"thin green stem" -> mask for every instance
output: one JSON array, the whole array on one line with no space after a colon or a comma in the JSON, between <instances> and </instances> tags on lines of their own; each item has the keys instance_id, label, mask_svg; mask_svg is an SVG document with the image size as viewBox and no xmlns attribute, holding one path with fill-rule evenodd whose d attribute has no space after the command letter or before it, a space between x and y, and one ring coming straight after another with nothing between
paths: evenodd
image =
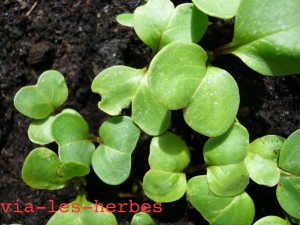
<instances>
[{"instance_id":1,"label":"thin green stem","mask_svg":"<svg viewBox=\"0 0 300 225\"><path fill-rule=\"evenodd\" d=\"M194 173L199 171L203 171L206 170L207 166L206 164L199 164L197 165L196 165L189 167L185 169L185 173Z\"/></svg>"}]
</instances>

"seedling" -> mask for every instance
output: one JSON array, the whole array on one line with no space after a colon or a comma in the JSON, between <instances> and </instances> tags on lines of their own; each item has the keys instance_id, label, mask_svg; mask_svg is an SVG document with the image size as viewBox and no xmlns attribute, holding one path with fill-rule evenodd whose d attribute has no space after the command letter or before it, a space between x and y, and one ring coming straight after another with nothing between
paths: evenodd
<instances>
[{"instance_id":1,"label":"seedling","mask_svg":"<svg viewBox=\"0 0 300 225\"><path fill-rule=\"evenodd\" d=\"M92 91L101 95L101 100L98 105L100 109L113 117L104 122L100 127L98 137L90 134L88 124L80 114L72 109L60 109L67 97L68 91L62 75L56 71L47 71L41 75L36 86L25 87L16 94L15 105L20 112L33 119L28 132L29 138L36 144L45 145L54 141L59 147L58 154L44 146L33 150L26 159L22 171L23 180L29 185L38 189L58 189L73 183L79 190L78 198L67 206L74 205L95 207L84 195L85 177L90 171L90 165L102 181L111 185L119 185L130 176L132 154L142 131L152 137L149 158L150 170L145 174L142 184L145 194L155 202L173 202L185 195L190 202L211 225L249 225L253 223L255 211L254 203L251 198L245 191L250 179L258 184L272 187L277 185L277 199L286 214L286 220L271 215L256 221L255 225L300 223L300 169L299 156L300 130L296 131L286 139L276 135L267 135L250 142L247 129L240 124L236 118L240 100L238 86L234 79L227 71L213 66L213 59L224 54L234 54L252 69L264 75L276 76L300 73L299 20L300 2L296 0L288 0L283 4L281 0L253 1L241 0L229 1L209 0L198 0L175 7L170 0L148 0L146 4L139 7L132 13L121 14L117 18L118 22L134 29L137 35L152 51L152 56L145 68L133 68L121 65L108 68L101 72L92 82ZM196 176L187 181L186 176L191 157L187 144L178 136L168 131L172 110L182 110L185 122L195 131L209 138L202 149L207 174ZM205 51L198 43L204 35L208 26L208 15L225 19L235 17L234 37L231 43L209 52ZM78 224L117 224L116 220L112 214L105 211L99 214L82 212L78 214L57 212L49 222L50 225L79 220ZM150 216L144 213L137 213L132 220L132 224L154 224ZM119 116L124 108L131 107L131 116Z\"/></svg>"}]
</instances>

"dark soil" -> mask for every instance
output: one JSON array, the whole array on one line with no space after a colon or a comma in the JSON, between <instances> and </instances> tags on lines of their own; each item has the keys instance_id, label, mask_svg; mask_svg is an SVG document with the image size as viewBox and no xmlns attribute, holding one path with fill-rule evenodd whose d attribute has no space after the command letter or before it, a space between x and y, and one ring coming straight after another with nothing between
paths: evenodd
<instances>
[{"instance_id":1,"label":"dark soil","mask_svg":"<svg viewBox=\"0 0 300 225\"><path fill-rule=\"evenodd\" d=\"M14 213L16 200L22 209L27 202L36 205L49 205L49 199L54 200L56 210L59 204L72 201L78 192L70 187L55 191L35 190L27 186L21 179L21 169L25 158L36 145L32 144L27 137L27 131L30 121L14 109L13 98L16 92L23 86L36 83L38 77L43 71L53 68L64 74L69 88L69 97L65 107L73 108L82 114L89 124L92 133L96 134L99 126L108 116L100 111L97 107L99 96L91 92L90 87L93 78L102 70L112 65L123 64L139 68L146 65L150 52L136 36L132 30L118 25L115 20L115 16L123 12L132 12L141 2L137 0L88 0L84 1L68 0L54 1L14 0L2 0L0 4L0 149L0 203L12 203L13 205L5 214L0 207L0 224L18 223L23 224L45 224L52 214L42 210L34 213ZM300 76L272 77L265 77L254 72L233 56L225 56L215 60L214 64L225 69L235 77L240 88L241 102L238 119L249 131L252 140L267 134L275 134L286 137L300 127ZM122 185L112 187L103 183L92 172L87 178L87 194L90 201L97 199L101 202L125 202L131 199L137 202L152 202L145 197L140 189L133 193L132 186L141 179L148 168L147 160L150 140L147 135L143 135L133 155L133 165L131 178ZM180 225L207 224L183 196L179 201L163 205L163 213L153 215L157 224L176 224ZM275 197L275 189L262 187L251 183L247 189L256 204L256 219L270 214L282 216L282 212ZM170 130L182 136L189 146L192 154L192 164L199 164L203 157L201 149L206 138L194 132L184 124L181 111L174 111ZM211 20L212 24L202 43L203 48L211 49L230 41L232 33L232 21ZM119 224L130 224L131 214L116 214ZM201 174L198 172L187 177ZM175 1L179 3L188 1Z\"/></svg>"}]
</instances>

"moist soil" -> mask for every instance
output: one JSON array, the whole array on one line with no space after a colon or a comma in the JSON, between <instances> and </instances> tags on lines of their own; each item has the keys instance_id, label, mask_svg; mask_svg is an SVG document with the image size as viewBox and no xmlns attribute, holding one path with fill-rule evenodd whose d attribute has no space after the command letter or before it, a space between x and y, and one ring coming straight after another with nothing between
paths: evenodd
<instances>
[{"instance_id":1,"label":"moist soil","mask_svg":"<svg viewBox=\"0 0 300 225\"><path fill-rule=\"evenodd\" d=\"M115 16L124 12L131 12L143 2L139 0L88 0L84 1L68 0L54 1L14 0L2 0L0 4L0 144L0 202L13 204L6 213L0 208L0 224L45 224L53 214L48 212L50 205L49 200L53 200L55 209L61 204L73 201L78 192L71 186L54 191L32 189L21 180L21 170L24 160L31 150L38 146L30 142L26 134L30 120L16 111L13 105L14 95L21 87L35 83L42 72L49 69L55 69L64 74L69 88L69 97L64 107L72 108L80 112L90 125L91 133L97 134L99 125L109 117L98 109L97 103L100 99L99 95L92 93L90 87L93 78L104 69L113 65L126 65L138 68L144 68L151 53L149 49L138 39L133 30L116 24ZM300 77L295 75L283 77L268 77L260 75L248 68L237 58L229 55L217 58L212 64L225 69L233 75L240 89L241 101L238 117L239 121L248 129L251 140L269 134L276 134L285 137L300 128ZM143 133L132 157L133 162L131 176L123 185L111 186L102 183L93 172L87 178L87 196L90 201L121 203L131 200L138 203L147 202L153 203L144 195L138 183L149 168L147 161L149 150L150 137ZM179 225L208 224L183 196L176 202L162 205L163 212L151 214L157 224L175 224ZM192 158L191 165L203 163L202 148L206 138L193 131L184 123L181 111L173 111L172 122L169 129L182 137L190 147ZM254 200L256 209L256 219L269 215L284 216L275 197L275 189L264 187L251 183L246 190ZM208 31L200 44L208 51L231 41L234 21L224 21L211 18ZM23 210L26 203L31 203L35 206L47 205L46 210L38 210L33 213L15 212L18 205ZM119 224L130 224L131 213L115 213ZM188 179L195 175L204 174L206 171L197 171L187 175ZM130 115L130 110L125 110L124 114ZM53 143L50 148L58 150ZM174 1L175 4L189 1Z\"/></svg>"}]
</instances>

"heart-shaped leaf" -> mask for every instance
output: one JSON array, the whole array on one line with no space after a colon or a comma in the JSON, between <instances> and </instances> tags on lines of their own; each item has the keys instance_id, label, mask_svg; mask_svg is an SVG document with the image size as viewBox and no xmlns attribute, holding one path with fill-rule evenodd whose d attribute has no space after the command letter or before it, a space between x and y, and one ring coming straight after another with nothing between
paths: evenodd
<instances>
[{"instance_id":1,"label":"heart-shaped leaf","mask_svg":"<svg viewBox=\"0 0 300 225\"><path fill-rule=\"evenodd\" d=\"M276 193L277 198L279 202L279 203L284 210L286 212L293 217L300 219L300 210L299 212L300 204L300 177L294 176L290 174L286 174L285 172L282 172L280 178L277 188Z\"/></svg>"},{"instance_id":2,"label":"heart-shaped leaf","mask_svg":"<svg viewBox=\"0 0 300 225\"><path fill-rule=\"evenodd\" d=\"M234 196L242 193L245 189L249 183L249 175L246 167L244 162L237 164L224 165L220 166L211 166L207 168L207 174L208 184L210 189L215 195L222 196Z\"/></svg>"},{"instance_id":3,"label":"heart-shaped leaf","mask_svg":"<svg viewBox=\"0 0 300 225\"><path fill-rule=\"evenodd\" d=\"M122 109L129 106L141 80L144 74L144 69L135 69L130 67L122 66L113 66L103 71L93 80L92 85L92 91L100 94L102 98L98 105L99 108L105 112L111 115L119 115Z\"/></svg>"},{"instance_id":4,"label":"heart-shaped leaf","mask_svg":"<svg viewBox=\"0 0 300 225\"><path fill-rule=\"evenodd\" d=\"M299 152L300 146L300 129L290 135L284 143L280 152L278 164L280 168L295 175L300 176L300 160L299 162L300 156L300 150Z\"/></svg>"},{"instance_id":5,"label":"heart-shaped leaf","mask_svg":"<svg viewBox=\"0 0 300 225\"><path fill-rule=\"evenodd\" d=\"M56 116L52 123L51 132L53 137L55 141L59 146L59 157L62 162L81 162L90 167L92 156L95 150L95 146L89 139L90 137L88 124L82 117L79 113L74 110L66 109Z\"/></svg>"},{"instance_id":6,"label":"heart-shaped leaf","mask_svg":"<svg viewBox=\"0 0 300 225\"><path fill-rule=\"evenodd\" d=\"M219 18L225 19L229 19L235 16L239 6L241 0L193 0L193 2L198 9L199 9L208 15Z\"/></svg>"},{"instance_id":7,"label":"heart-shaped leaf","mask_svg":"<svg viewBox=\"0 0 300 225\"><path fill-rule=\"evenodd\" d=\"M53 190L62 188L68 184L57 174L57 170L62 163L60 161L58 157L54 152L49 149L42 147L35 149L31 151L25 160L22 170L22 177L25 183L32 187L36 189L46 189Z\"/></svg>"},{"instance_id":8,"label":"heart-shaped leaf","mask_svg":"<svg viewBox=\"0 0 300 225\"><path fill-rule=\"evenodd\" d=\"M89 167L85 166L87 165L79 162L67 162L62 164L61 164L57 170L57 174L63 178L61 179L67 180L71 179L75 177L79 177L86 176L90 171Z\"/></svg>"},{"instance_id":9,"label":"heart-shaped leaf","mask_svg":"<svg viewBox=\"0 0 300 225\"><path fill-rule=\"evenodd\" d=\"M152 136L159 135L165 131L166 131L169 125L171 117L171 112L165 107L161 105L153 95L150 90L148 86L147 79L143 79L141 82L139 87L134 97L132 104L132 119L143 131Z\"/></svg>"},{"instance_id":10,"label":"heart-shaped leaf","mask_svg":"<svg viewBox=\"0 0 300 225\"><path fill-rule=\"evenodd\" d=\"M276 216L267 216L260 219L253 224L254 225L290 225L289 221Z\"/></svg>"},{"instance_id":11,"label":"heart-shaped leaf","mask_svg":"<svg viewBox=\"0 0 300 225\"><path fill-rule=\"evenodd\" d=\"M187 198L191 203L202 215L211 225L229 224L232 225L251 225L254 217L254 205L252 200L248 194L244 192L242 194L230 197L223 197L217 196L211 192L208 186L207 180L206 176L196 176L188 181L187 190Z\"/></svg>"},{"instance_id":12,"label":"heart-shaped leaf","mask_svg":"<svg viewBox=\"0 0 300 225\"><path fill-rule=\"evenodd\" d=\"M144 177L143 184L143 188L147 196L151 199L158 202L171 202L177 200L182 197L185 191L186 187L186 178L184 173L180 172L185 169L189 163L190 159L190 154L187 146L179 137L172 133L166 132L160 136L152 138L150 146L150 155L149 157L150 171L148 171Z\"/></svg>"},{"instance_id":13,"label":"heart-shaped leaf","mask_svg":"<svg viewBox=\"0 0 300 225\"><path fill-rule=\"evenodd\" d=\"M215 165L213 166L222 165L226 165L239 163L243 161L246 157L249 143L249 135L247 130L240 124L235 122L226 133L220 136L208 139L204 146L203 154L204 154L205 163L208 165Z\"/></svg>"},{"instance_id":14,"label":"heart-shaped leaf","mask_svg":"<svg viewBox=\"0 0 300 225\"><path fill-rule=\"evenodd\" d=\"M157 54L152 61L149 67L148 76L149 74L149 86L155 96L159 99L160 103L169 109L174 110L182 108L186 106L192 97L200 83L205 73L207 56L204 50L198 45L190 43L183 43L177 42L168 45Z\"/></svg>"},{"instance_id":15,"label":"heart-shaped leaf","mask_svg":"<svg viewBox=\"0 0 300 225\"><path fill-rule=\"evenodd\" d=\"M86 225L92 225L96 224L107 225L117 225L116 219L113 213L109 212L104 208L87 201L84 195L79 195L76 200L68 204L67 204L54 214L48 222L47 225L59 225L63 224Z\"/></svg>"},{"instance_id":16,"label":"heart-shaped leaf","mask_svg":"<svg viewBox=\"0 0 300 225\"><path fill-rule=\"evenodd\" d=\"M146 195L152 200L158 202L172 202L177 200L181 198L184 194L186 190L186 175L183 173L178 173L168 172L150 169L145 175L143 181L143 189Z\"/></svg>"},{"instance_id":17,"label":"heart-shaped leaf","mask_svg":"<svg viewBox=\"0 0 300 225\"><path fill-rule=\"evenodd\" d=\"M271 186L275 186L279 181L280 174L280 170L277 166L278 156L283 143L284 143L285 139L279 136L273 135L269 135L262 137L255 140L249 145L249 151L245 160L245 161L250 178L257 183L261 185Z\"/></svg>"},{"instance_id":18,"label":"heart-shaped leaf","mask_svg":"<svg viewBox=\"0 0 300 225\"><path fill-rule=\"evenodd\" d=\"M189 126L196 131L204 135L211 137L216 137L227 131L232 124L236 116L239 105L239 93L237 84L231 75L224 70L213 67L208 67L205 75L196 92L187 106L184 111L184 119ZM174 87L175 91L178 90Z\"/></svg>"},{"instance_id":19,"label":"heart-shaped leaf","mask_svg":"<svg viewBox=\"0 0 300 225\"><path fill-rule=\"evenodd\" d=\"M133 14L131 13L123 13L119 15L116 18L117 22L122 25L125 26L129 27L133 27Z\"/></svg>"},{"instance_id":20,"label":"heart-shaped leaf","mask_svg":"<svg viewBox=\"0 0 300 225\"><path fill-rule=\"evenodd\" d=\"M124 116L120 116L111 118L102 124L100 128L99 133L102 142L95 152L92 159L92 165L95 172L101 180L108 184L115 185L119 184L125 181L128 177L130 173L131 165L131 155L137 143L137 141L140 135L140 131L138 127L133 123L130 117Z\"/></svg>"},{"instance_id":21,"label":"heart-shaped leaf","mask_svg":"<svg viewBox=\"0 0 300 225\"><path fill-rule=\"evenodd\" d=\"M155 225L154 221L152 219L148 214L143 212L139 212L139 213L134 214L133 219L132 217L131 225Z\"/></svg>"},{"instance_id":22,"label":"heart-shaped leaf","mask_svg":"<svg viewBox=\"0 0 300 225\"><path fill-rule=\"evenodd\" d=\"M31 141L32 142L36 144L45 145L50 143L54 141L54 140L51 134L51 128L54 118L55 117L50 115L44 119L40 120L33 120L30 125L28 131L28 136Z\"/></svg>"},{"instance_id":23,"label":"heart-shaped leaf","mask_svg":"<svg viewBox=\"0 0 300 225\"><path fill-rule=\"evenodd\" d=\"M250 1L246 0L241 0L238 10L235 22L235 26L233 42L228 46L229 50L227 51L234 54L243 60L249 67L258 72L265 75L284 75L300 73L300 66L299 62L300 58L300 49L299 44L300 28L299 24L300 16L300 2L297 0L289 0L285 1L277 0L268 1L254 0Z\"/></svg>"},{"instance_id":24,"label":"heart-shaped leaf","mask_svg":"<svg viewBox=\"0 0 300 225\"><path fill-rule=\"evenodd\" d=\"M14 99L14 104L17 110L23 114L31 118L36 119L43 119L47 117L51 113L60 107L66 100L68 95L68 91L63 75L57 71L53 70L45 71L38 79L37 85L24 87L17 92Z\"/></svg>"}]
</instances>

